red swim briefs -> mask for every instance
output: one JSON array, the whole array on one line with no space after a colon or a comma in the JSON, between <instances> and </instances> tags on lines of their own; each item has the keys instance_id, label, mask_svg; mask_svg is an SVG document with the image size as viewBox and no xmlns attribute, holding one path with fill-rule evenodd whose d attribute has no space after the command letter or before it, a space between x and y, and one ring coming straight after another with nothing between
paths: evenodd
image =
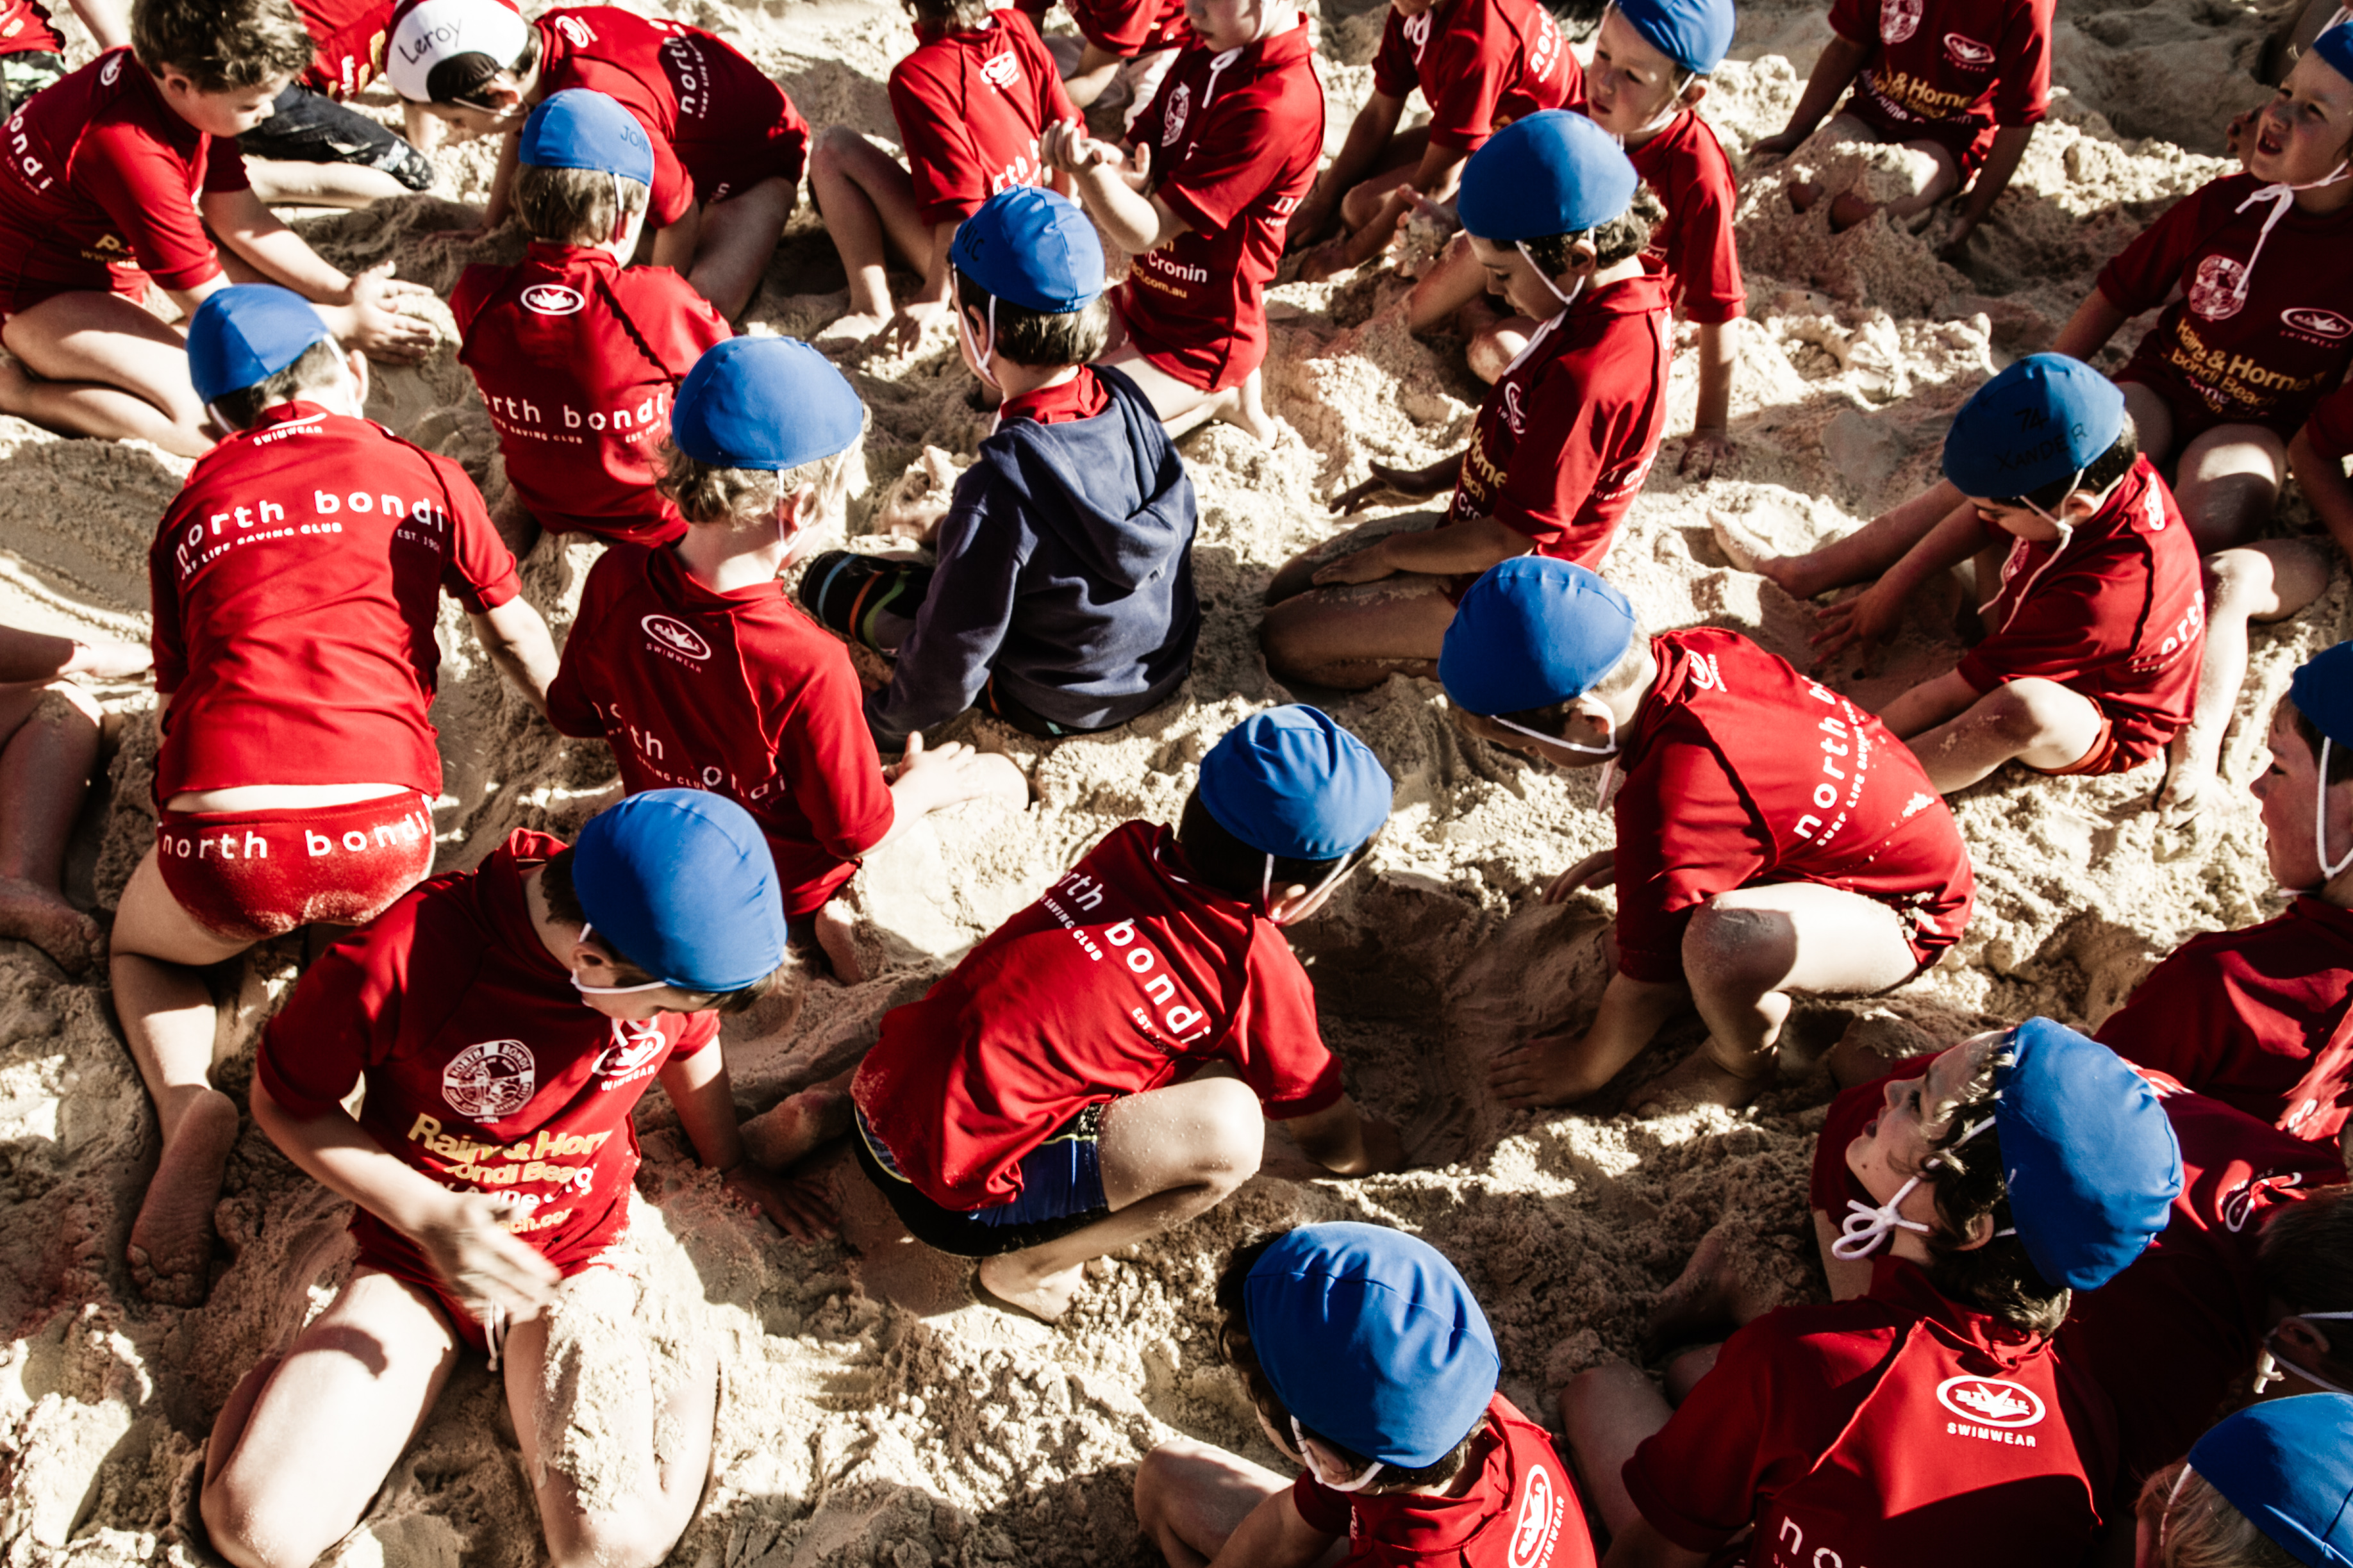
<instances>
[{"instance_id":1,"label":"red swim briefs","mask_svg":"<svg viewBox=\"0 0 2353 1568\"><path fill-rule=\"evenodd\" d=\"M208 929L227 939L260 942L314 921L355 926L373 919L428 873L435 851L429 799L416 791L403 791L371 800L314 808L243 812L162 812L157 832L158 866L167 888L181 906Z\"/></svg>"}]
</instances>

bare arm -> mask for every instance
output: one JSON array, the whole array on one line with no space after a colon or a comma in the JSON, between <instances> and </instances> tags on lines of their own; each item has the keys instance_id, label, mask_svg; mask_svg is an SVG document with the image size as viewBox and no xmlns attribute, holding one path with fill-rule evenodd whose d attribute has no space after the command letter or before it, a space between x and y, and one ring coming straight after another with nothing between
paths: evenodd
<instances>
[{"instance_id":1,"label":"bare arm","mask_svg":"<svg viewBox=\"0 0 2353 1568\"><path fill-rule=\"evenodd\" d=\"M2034 126L1999 128L1986 161L1978 172L1975 184L1959 209L1957 225L1947 241L1947 250L1961 246L2008 185L2033 135Z\"/></svg>"},{"instance_id":2,"label":"bare arm","mask_svg":"<svg viewBox=\"0 0 2353 1568\"><path fill-rule=\"evenodd\" d=\"M1826 606L1818 617L1820 629L1811 640L1823 658L1833 657L1847 648L1876 643L1891 634L1915 591L1936 575L1974 557L1986 544L1985 531L1973 505L1964 498L1864 592ZM1909 507L1926 504L1942 490L1957 497L1960 493L1946 480L1924 496L1905 504Z\"/></svg>"},{"instance_id":3,"label":"bare arm","mask_svg":"<svg viewBox=\"0 0 2353 1568\"><path fill-rule=\"evenodd\" d=\"M1133 255L1155 249L1191 231L1158 197L1145 194L1149 170L1149 142L1138 142L1132 158L1118 146L1092 138L1080 122L1060 122L1046 127L1040 138L1041 158L1046 166L1072 175L1074 194L1108 237Z\"/></svg>"},{"instance_id":4,"label":"bare arm","mask_svg":"<svg viewBox=\"0 0 2353 1568\"><path fill-rule=\"evenodd\" d=\"M482 226L485 232L494 231L505 222L510 214L513 181L519 163L520 130L504 133L490 195L485 205Z\"/></svg>"},{"instance_id":5,"label":"bare arm","mask_svg":"<svg viewBox=\"0 0 2353 1568\"><path fill-rule=\"evenodd\" d=\"M1123 60L1122 57L1088 41L1084 43L1071 75L1064 79L1064 88L1074 107L1083 110L1096 100L1113 80Z\"/></svg>"},{"instance_id":6,"label":"bare arm","mask_svg":"<svg viewBox=\"0 0 2353 1568\"><path fill-rule=\"evenodd\" d=\"M128 28L113 0L71 0L72 8L83 23L101 52L127 45L130 41Z\"/></svg>"},{"instance_id":7,"label":"bare arm","mask_svg":"<svg viewBox=\"0 0 2353 1568\"><path fill-rule=\"evenodd\" d=\"M1298 1513L1289 1488L1266 1499L1241 1521L1212 1563L1209 1568L1309 1568L1334 1546L1335 1537L1312 1529Z\"/></svg>"},{"instance_id":8,"label":"bare arm","mask_svg":"<svg viewBox=\"0 0 2353 1568\"><path fill-rule=\"evenodd\" d=\"M1700 323L1697 337L1699 384L1694 425L1695 435L1721 437L1727 429L1732 381L1738 356L1737 333L1740 329L1739 318L1728 321Z\"/></svg>"},{"instance_id":9,"label":"bare arm","mask_svg":"<svg viewBox=\"0 0 2353 1568\"><path fill-rule=\"evenodd\" d=\"M746 1158L723 1049L714 1041L689 1057L671 1058L658 1076L702 1164L721 1173L725 1189L734 1197L762 1213L797 1240L807 1241L832 1233L833 1215L817 1186L787 1180Z\"/></svg>"},{"instance_id":10,"label":"bare arm","mask_svg":"<svg viewBox=\"0 0 2353 1568\"><path fill-rule=\"evenodd\" d=\"M1404 108L1404 100L1376 91L1369 96L1354 121L1342 148L1320 176L1293 220L1289 231L1289 248L1299 249L1321 238L1345 194L1368 174L1394 135Z\"/></svg>"},{"instance_id":11,"label":"bare arm","mask_svg":"<svg viewBox=\"0 0 2353 1568\"><path fill-rule=\"evenodd\" d=\"M669 268L683 278L691 272L700 237L701 207L692 205L677 222L658 230L654 236L650 255L650 264Z\"/></svg>"},{"instance_id":12,"label":"bare arm","mask_svg":"<svg viewBox=\"0 0 2353 1568\"><path fill-rule=\"evenodd\" d=\"M0 685L49 680L65 675L86 673L110 679L133 675L152 667L152 652L142 645L109 641L91 643L13 627L0 626Z\"/></svg>"},{"instance_id":13,"label":"bare arm","mask_svg":"<svg viewBox=\"0 0 2353 1568\"><path fill-rule=\"evenodd\" d=\"M1787 155L1816 130L1874 53L1874 46L1835 36L1819 56L1802 95L1783 132L1761 140L1753 146L1751 156L1769 159Z\"/></svg>"},{"instance_id":14,"label":"bare arm","mask_svg":"<svg viewBox=\"0 0 2353 1568\"><path fill-rule=\"evenodd\" d=\"M557 671L560 661L545 623L534 607L519 595L484 614L469 616L480 646L504 677L545 717L548 689Z\"/></svg>"},{"instance_id":15,"label":"bare arm","mask_svg":"<svg viewBox=\"0 0 2353 1568\"><path fill-rule=\"evenodd\" d=\"M2048 351L2087 362L2103 348L2129 317L2108 299L2096 284L2053 341Z\"/></svg>"},{"instance_id":16,"label":"bare arm","mask_svg":"<svg viewBox=\"0 0 2353 1568\"><path fill-rule=\"evenodd\" d=\"M427 321L402 311L401 300L429 298L431 291L420 285L392 279L389 260L355 276L347 275L318 255L300 236L289 229L250 189L205 194L201 203L204 218L218 241L266 276L311 300L338 341L378 358L412 363L430 351L434 336ZM174 295L200 300L227 283L223 278Z\"/></svg>"},{"instance_id":17,"label":"bare arm","mask_svg":"<svg viewBox=\"0 0 2353 1568\"><path fill-rule=\"evenodd\" d=\"M1527 537L1492 518L1482 518L1427 530L1395 533L1370 546L1327 563L1314 575L1318 585L1369 582L1398 573L1417 573L1434 575L1475 574L1508 560L1532 552L1535 544Z\"/></svg>"}]
</instances>

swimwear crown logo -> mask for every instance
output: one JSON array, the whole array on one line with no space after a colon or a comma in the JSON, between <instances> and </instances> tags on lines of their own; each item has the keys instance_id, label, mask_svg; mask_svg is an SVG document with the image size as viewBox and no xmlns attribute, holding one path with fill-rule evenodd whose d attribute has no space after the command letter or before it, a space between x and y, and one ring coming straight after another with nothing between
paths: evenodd
<instances>
[{"instance_id":1,"label":"swimwear crown logo","mask_svg":"<svg viewBox=\"0 0 2353 1568\"><path fill-rule=\"evenodd\" d=\"M2341 339L2353 334L2353 322L2334 311L2316 308L2291 308L2281 311L2281 320L2291 329L2331 339Z\"/></svg>"},{"instance_id":2,"label":"swimwear crown logo","mask_svg":"<svg viewBox=\"0 0 2353 1568\"><path fill-rule=\"evenodd\" d=\"M1557 1536L1559 1508L1552 1478L1543 1467L1531 1468L1511 1537L1508 1556L1508 1568L1538 1568L1550 1561Z\"/></svg>"},{"instance_id":3,"label":"swimwear crown logo","mask_svg":"<svg viewBox=\"0 0 2353 1568\"><path fill-rule=\"evenodd\" d=\"M712 650L707 642L689 626L668 616L650 614L641 618L641 626L644 631L663 647L699 661L710 659Z\"/></svg>"},{"instance_id":4,"label":"swimwear crown logo","mask_svg":"<svg viewBox=\"0 0 2353 1568\"><path fill-rule=\"evenodd\" d=\"M537 284L525 289L519 298L527 310L546 316L560 316L575 313L585 308L585 297L571 288L557 284Z\"/></svg>"},{"instance_id":5,"label":"swimwear crown logo","mask_svg":"<svg viewBox=\"0 0 2353 1568\"><path fill-rule=\"evenodd\" d=\"M1010 90L1019 85L1022 79L1018 56L1009 50L989 58L982 64L980 70L984 79L999 90Z\"/></svg>"},{"instance_id":6,"label":"swimwear crown logo","mask_svg":"<svg viewBox=\"0 0 2353 1568\"><path fill-rule=\"evenodd\" d=\"M1937 1386L1936 1397L1948 1410L1972 1422L2004 1428L2021 1428L2040 1424L2045 1414L2042 1399L2025 1386L2007 1380L1965 1376L1947 1379Z\"/></svg>"},{"instance_id":7,"label":"swimwear crown logo","mask_svg":"<svg viewBox=\"0 0 2353 1568\"><path fill-rule=\"evenodd\" d=\"M1992 47L1957 33L1949 32L1944 36L1943 41L1948 53L1957 64L1973 68L1988 66L1995 59L1995 51Z\"/></svg>"}]
</instances>

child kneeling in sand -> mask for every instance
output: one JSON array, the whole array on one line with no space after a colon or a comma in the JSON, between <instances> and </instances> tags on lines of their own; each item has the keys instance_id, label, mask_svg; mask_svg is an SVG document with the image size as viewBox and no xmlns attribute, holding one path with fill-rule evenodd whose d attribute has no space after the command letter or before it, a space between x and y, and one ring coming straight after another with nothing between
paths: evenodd
<instances>
[{"instance_id":1,"label":"child kneeling in sand","mask_svg":"<svg viewBox=\"0 0 2353 1568\"><path fill-rule=\"evenodd\" d=\"M954 742L927 752L912 734L905 762L885 771L865 724L860 687L847 651L793 605L779 579L813 532L839 525L866 412L848 381L812 347L793 339L736 338L706 353L679 389L665 489L688 521L684 537L668 545L615 544L591 570L548 701L549 721L563 733L607 740L631 793L691 783L713 787L754 814L773 854L788 921L822 948L839 979L860 977L847 927L825 908L868 855L930 811L987 795L1021 809L1028 785L1013 762Z\"/></svg>"},{"instance_id":2,"label":"child kneeling in sand","mask_svg":"<svg viewBox=\"0 0 2353 1568\"><path fill-rule=\"evenodd\" d=\"M1873 717L1735 632L1702 627L1643 638L1627 599L1589 572L1565 563L1528 558L1495 568L1471 588L1447 636L1439 673L1463 731L1561 768L1622 767L1626 777L1612 806L1617 844L1565 872L1545 895L1555 902L1581 888L1617 885L1616 970L1586 1031L1533 1039L1502 1052L1490 1073L1494 1089L1512 1104L1564 1104L1597 1092L1685 1007L1697 1006L1709 1037L1651 1097L1743 1105L1769 1081L1792 993L1873 994L1905 983L1959 939L1973 909L1974 876L1957 826L1912 755Z\"/></svg>"},{"instance_id":3,"label":"child kneeling in sand","mask_svg":"<svg viewBox=\"0 0 2353 1568\"><path fill-rule=\"evenodd\" d=\"M1365 1118L1343 1090L1339 1066L1321 1041L1313 989L1281 931L1314 914L1366 857L1390 808L1391 781L1371 752L1319 710L1296 705L1259 713L1209 751L1176 831L1138 821L1115 828L1034 904L1000 927L917 1003L892 1010L852 1082L858 1162L916 1238L945 1253L980 1258L979 1289L998 1303L1050 1320L1061 1316L1082 1282L1082 1264L1198 1215L1231 1194L1259 1169L1266 1118L1283 1122L1305 1157L1343 1176L1398 1168L1402 1155L1394 1130Z\"/></svg>"},{"instance_id":4,"label":"child kneeling in sand","mask_svg":"<svg viewBox=\"0 0 2353 1568\"><path fill-rule=\"evenodd\" d=\"M1524 314L1547 319L1482 402L1467 451L1409 475L1383 469L1332 503L1346 512L1385 499L1421 500L1451 489L1452 503L1436 526L1398 530L1366 545L1361 530L1296 556L1270 583L1261 639L1269 666L1279 677L1344 688L1366 689L1397 673L1430 676L1462 592L1488 567L1531 553L1599 567L1650 472L1664 427L1671 347L1666 288L1641 260L1658 211L1615 139L1584 115L1551 110L1514 122L1474 153L1461 179L1461 216L1490 288Z\"/></svg>"},{"instance_id":5,"label":"child kneeling in sand","mask_svg":"<svg viewBox=\"0 0 2353 1568\"><path fill-rule=\"evenodd\" d=\"M1936 789L1947 794L1978 782L2012 759L2046 776L2100 775L2153 761L2189 722L2199 679L2204 608L2197 547L2165 482L2140 450L2122 390L2087 365L2057 354L2023 358L1981 387L1954 417L1943 450L1944 474L1970 504L1948 516L1863 595L1826 611L1825 619L1884 611L1929 578L1993 547L2008 546L1996 591L1984 607L1988 636L1949 672L1894 698L1880 717L1916 754Z\"/></svg>"},{"instance_id":6,"label":"child kneeling in sand","mask_svg":"<svg viewBox=\"0 0 2353 1568\"><path fill-rule=\"evenodd\" d=\"M825 1226L821 1205L744 1159L718 1036L719 1019L773 991L786 958L786 927L765 842L742 808L702 791L670 790L632 796L590 820L572 848L544 834L518 829L478 870L436 879L320 959L263 1035L251 1095L256 1121L313 1178L354 1200L359 1263L335 1300L235 1389L215 1424L201 1501L214 1547L243 1568L311 1563L356 1524L469 1347L502 1360L510 1411L553 1561L618 1568L659 1563L691 1519L709 1473L718 1388L714 1349L694 1335L682 1373L637 1389L610 1433L636 1482L567 1473L547 1356L552 1321L591 1310L606 1269L628 1273L626 1242L639 1152L630 1112L658 1077L703 1166L721 1172L726 1189L801 1238ZM648 1361L637 1318L614 1314L596 1325L612 1356ZM342 1105L357 1083L365 1090L357 1119Z\"/></svg>"},{"instance_id":7,"label":"child kneeling in sand","mask_svg":"<svg viewBox=\"0 0 2353 1568\"><path fill-rule=\"evenodd\" d=\"M1240 1375L1267 1440L1304 1472L1293 1482L1225 1449L1179 1437L1158 1446L1144 1461L1134 1487L1138 1522L1174 1568L1212 1562L1249 1568L1310 1568L1345 1539L1352 1564L1445 1563L1453 1568L1593 1568L1593 1545L1575 1491L1546 1433L1497 1392L1500 1355L1481 1307L1452 1263L1425 1242L1382 1226L1335 1222L1301 1227L1236 1249L1217 1285L1220 1348Z\"/></svg>"},{"instance_id":8,"label":"child kneeling in sand","mask_svg":"<svg viewBox=\"0 0 2353 1568\"><path fill-rule=\"evenodd\" d=\"M1187 677L1201 620L1189 561L1197 523L1194 489L1151 404L1124 370L1087 363L1101 349L1106 329L1102 242L1075 202L1031 185L996 194L958 228L952 253L963 353L973 374L1005 395L996 428L957 485L937 537L937 567L841 551L815 557L800 582L801 601L828 627L897 660L889 689L868 699L867 718L881 751L895 754L911 735L976 706L1031 736L1057 737L1115 728L1165 703Z\"/></svg>"},{"instance_id":9,"label":"child kneeling in sand","mask_svg":"<svg viewBox=\"0 0 2353 1568\"><path fill-rule=\"evenodd\" d=\"M650 544L670 542L684 532L684 521L658 487L658 458L674 390L705 350L733 335L714 308L669 268L628 266L638 245L655 166L651 142L635 119L614 99L583 88L554 93L532 110L520 136L513 184L516 210L531 243L520 264L470 266L449 300L462 341L458 358L471 371L491 420L521 514L501 523L517 555L528 555L541 530Z\"/></svg>"}]
</instances>

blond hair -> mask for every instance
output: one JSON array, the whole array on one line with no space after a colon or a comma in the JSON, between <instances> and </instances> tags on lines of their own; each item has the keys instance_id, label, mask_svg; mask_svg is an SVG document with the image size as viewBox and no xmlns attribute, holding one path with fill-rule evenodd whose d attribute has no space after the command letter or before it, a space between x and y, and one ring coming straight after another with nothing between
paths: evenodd
<instances>
[{"instance_id":1,"label":"blond hair","mask_svg":"<svg viewBox=\"0 0 2353 1568\"><path fill-rule=\"evenodd\" d=\"M2137 1515L2156 1538L2155 1568L2301 1568L2300 1561L2264 1533L2184 1459L2153 1472L2143 1485L2137 1504Z\"/></svg>"},{"instance_id":2,"label":"blond hair","mask_svg":"<svg viewBox=\"0 0 2353 1568\"><path fill-rule=\"evenodd\" d=\"M647 210L649 187L632 178L601 171L522 165L516 170L513 190L515 210L530 237L545 243L579 246L601 245L612 239L624 218Z\"/></svg>"},{"instance_id":3,"label":"blond hair","mask_svg":"<svg viewBox=\"0 0 2353 1568\"><path fill-rule=\"evenodd\" d=\"M666 471L657 485L690 524L724 524L735 529L764 526L775 518L780 499L814 485L820 512L840 507L847 500L853 472L862 459L863 434L840 452L783 471L709 466L672 445L666 447Z\"/></svg>"}]
</instances>

